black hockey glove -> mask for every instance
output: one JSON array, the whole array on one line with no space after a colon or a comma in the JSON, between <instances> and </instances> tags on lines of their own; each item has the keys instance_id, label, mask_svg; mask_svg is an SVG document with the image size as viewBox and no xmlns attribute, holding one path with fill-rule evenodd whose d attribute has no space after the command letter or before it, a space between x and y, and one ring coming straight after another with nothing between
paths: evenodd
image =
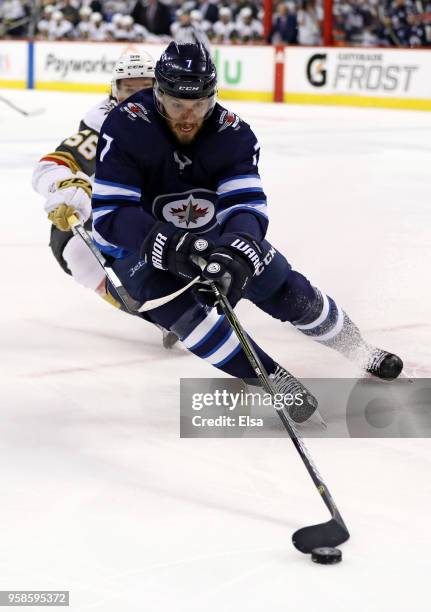
<instances>
[{"instance_id":1,"label":"black hockey glove","mask_svg":"<svg viewBox=\"0 0 431 612\"><path fill-rule=\"evenodd\" d=\"M251 278L259 271L261 265L261 249L257 243L238 234L228 233L221 236L210 254L206 256L207 264L202 273L204 278L215 282L228 299L233 308L243 295ZM214 293L204 286L199 286L198 294L199 300L208 305L214 305Z\"/></svg>"},{"instance_id":2,"label":"black hockey glove","mask_svg":"<svg viewBox=\"0 0 431 612\"><path fill-rule=\"evenodd\" d=\"M191 260L192 256L206 258L213 247L213 244L202 238L189 232L179 229L171 223L167 222L160 222L155 224L143 242L140 252L141 257L149 263L155 268L170 272L181 278L190 280L201 274L201 268Z\"/></svg>"}]
</instances>

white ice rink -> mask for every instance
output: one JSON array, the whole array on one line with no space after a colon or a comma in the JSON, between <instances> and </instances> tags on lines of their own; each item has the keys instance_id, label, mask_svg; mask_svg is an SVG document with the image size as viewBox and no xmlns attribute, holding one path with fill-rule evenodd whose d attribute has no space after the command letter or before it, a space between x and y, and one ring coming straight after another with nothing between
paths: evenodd
<instances>
[{"instance_id":1,"label":"white ice rink","mask_svg":"<svg viewBox=\"0 0 431 612\"><path fill-rule=\"evenodd\" d=\"M29 183L34 163L76 129L82 115L101 96L3 90L2 94L27 108L46 107L45 114L27 119L0 103L1 282L0 541L0 589L70 589L72 610L110 612L396 612L429 610L431 479L431 443L429 439L311 440L307 443L351 530L351 540L343 546L344 563L331 567L318 566L294 549L289 538L297 528L329 517L289 440L283 439L231 439L195 440L179 438L179 378L213 376L212 368L178 347L169 352L161 348L159 332L149 325L117 311L75 283L61 271L47 246L49 230L40 199ZM283 251L294 266L339 300L371 341L400 354L414 375L431 377L431 238L431 113L231 103L254 128L262 144L261 173L270 204L270 240ZM340 357L243 302L237 311L259 342L297 376L355 376L355 369Z\"/></svg>"}]
</instances>

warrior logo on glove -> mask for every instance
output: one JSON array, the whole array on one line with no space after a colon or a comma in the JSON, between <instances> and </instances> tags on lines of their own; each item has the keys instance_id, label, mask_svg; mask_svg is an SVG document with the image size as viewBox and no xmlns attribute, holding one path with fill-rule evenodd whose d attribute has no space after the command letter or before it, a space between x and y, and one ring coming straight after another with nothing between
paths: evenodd
<instances>
[{"instance_id":1,"label":"warrior logo on glove","mask_svg":"<svg viewBox=\"0 0 431 612\"><path fill-rule=\"evenodd\" d=\"M235 248L242 252L249 260L253 265L255 270L255 274L260 274L263 268L263 264L260 259L259 255L254 248L251 247L249 242L240 239L236 239L231 243L231 247Z\"/></svg>"},{"instance_id":2,"label":"warrior logo on glove","mask_svg":"<svg viewBox=\"0 0 431 612\"><path fill-rule=\"evenodd\" d=\"M200 256L204 258L210 251L214 247L206 239L198 238L193 234L177 228L171 223L165 223L161 222L156 224L147 236L141 248L141 256L154 267L160 270L168 271L177 276L188 279L192 279L200 275L201 271L200 267L193 261L193 257Z\"/></svg>"}]
</instances>

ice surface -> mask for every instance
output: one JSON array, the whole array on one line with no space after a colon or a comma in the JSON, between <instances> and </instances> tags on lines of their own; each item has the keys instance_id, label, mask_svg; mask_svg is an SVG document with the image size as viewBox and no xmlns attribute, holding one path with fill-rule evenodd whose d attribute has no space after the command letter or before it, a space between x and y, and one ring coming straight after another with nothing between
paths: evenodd
<instances>
[{"instance_id":1,"label":"ice surface","mask_svg":"<svg viewBox=\"0 0 431 612\"><path fill-rule=\"evenodd\" d=\"M431 466L429 440L310 440L307 445L331 489L353 536L343 548L344 563L333 567L317 566L294 549L289 540L294 529L328 517L289 440L179 440L179 378L213 376L212 369L180 348L164 351L158 330L117 311L71 281L60 269L47 248L49 227L42 210L42 199L31 190L30 179L35 161L75 130L83 113L99 99L99 95L6 91L1 94L30 109L44 106L47 112L35 118L24 118L4 105L0 107L0 173L1 207L0 246L2 255L0 463L1 495L0 589L70 589L72 610L192 612L257 612L266 611L375 612L429 609ZM261 171L271 210L270 240L285 253L293 265L341 302L372 342L399 353L417 375L431 376L430 198L431 113L230 103L256 130L262 146ZM356 370L339 356L315 344L246 303L237 310L253 336L281 362L299 376L352 376Z\"/></svg>"}]
</instances>

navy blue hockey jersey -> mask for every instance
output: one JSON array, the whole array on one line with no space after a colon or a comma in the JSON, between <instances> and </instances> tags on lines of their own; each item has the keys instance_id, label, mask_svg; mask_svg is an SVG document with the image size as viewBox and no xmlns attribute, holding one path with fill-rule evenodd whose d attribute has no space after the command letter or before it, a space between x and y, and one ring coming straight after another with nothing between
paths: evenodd
<instances>
[{"instance_id":1,"label":"navy blue hockey jersey","mask_svg":"<svg viewBox=\"0 0 431 612\"><path fill-rule=\"evenodd\" d=\"M136 94L112 111L102 126L98 146L96 169L93 191L93 238L102 252L117 258L138 252L147 233L157 220L171 222L179 228L209 237L224 230L245 232L260 242L263 238L267 228L266 199L258 171L259 145L250 127L238 117L217 104L193 142L188 145L180 145L154 106L152 90L145 90Z\"/></svg>"}]
</instances>

